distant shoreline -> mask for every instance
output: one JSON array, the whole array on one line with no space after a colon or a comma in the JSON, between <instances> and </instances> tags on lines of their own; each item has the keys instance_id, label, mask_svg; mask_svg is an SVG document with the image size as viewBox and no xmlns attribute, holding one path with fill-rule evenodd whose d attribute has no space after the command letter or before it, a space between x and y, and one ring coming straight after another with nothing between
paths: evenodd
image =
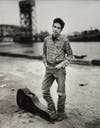
<instances>
[{"instance_id":1,"label":"distant shoreline","mask_svg":"<svg viewBox=\"0 0 100 128\"><path fill-rule=\"evenodd\" d=\"M74 32L74 35L68 35L68 39L71 41L75 41L80 42L82 41L87 42L94 42L92 41L99 42L100 40L100 30L96 29L92 30L86 30L79 33L80 32Z\"/></svg>"}]
</instances>

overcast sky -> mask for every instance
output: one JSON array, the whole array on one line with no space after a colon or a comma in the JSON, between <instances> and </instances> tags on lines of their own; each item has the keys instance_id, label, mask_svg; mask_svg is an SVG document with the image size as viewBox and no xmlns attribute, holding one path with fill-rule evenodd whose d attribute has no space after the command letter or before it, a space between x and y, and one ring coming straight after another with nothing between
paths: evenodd
<instances>
[{"instance_id":1,"label":"overcast sky","mask_svg":"<svg viewBox=\"0 0 100 128\"><path fill-rule=\"evenodd\" d=\"M100 13L99 15L100 9L100 0L36 0L36 4L37 22L37 27L38 31L43 30L47 30L50 32L51 32L52 20L57 17L61 17L64 20L66 24L64 31L64 33L71 33L75 31L81 31L86 29L90 29L91 26L93 29L96 28L100 29ZM0 24L9 24L20 25L19 9L18 2L20 0L0 0Z\"/></svg>"}]
</instances>

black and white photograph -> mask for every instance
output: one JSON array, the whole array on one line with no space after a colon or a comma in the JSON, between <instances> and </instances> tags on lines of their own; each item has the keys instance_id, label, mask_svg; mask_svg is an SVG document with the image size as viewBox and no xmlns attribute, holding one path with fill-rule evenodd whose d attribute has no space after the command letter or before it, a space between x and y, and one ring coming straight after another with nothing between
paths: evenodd
<instances>
[{"instance_id":1,"label":"black and white photograph","mask_svg":"<svg viewBox=\"0 0 100 128\"><path fill-rule=\"evenodd\" d=\"M100 128L100 13L100 0L0 0L0 128Z\"/></svg>"}]
</instances>

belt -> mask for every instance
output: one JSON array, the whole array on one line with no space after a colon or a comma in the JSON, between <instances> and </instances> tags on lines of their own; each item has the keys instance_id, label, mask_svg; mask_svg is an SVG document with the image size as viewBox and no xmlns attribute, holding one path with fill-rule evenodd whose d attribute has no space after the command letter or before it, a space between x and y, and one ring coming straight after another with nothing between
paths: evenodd
<instances>
[{"instance_id":1,"label":"belt","mask_svg":"<svg viewBox=\"0 0 100 128\"><path fill-rule=\"evenodd\" d=\"M47 61L47 64L50 66L55 66L63 61L57 61L53 63Z\"/></svg>"}]
</instances>

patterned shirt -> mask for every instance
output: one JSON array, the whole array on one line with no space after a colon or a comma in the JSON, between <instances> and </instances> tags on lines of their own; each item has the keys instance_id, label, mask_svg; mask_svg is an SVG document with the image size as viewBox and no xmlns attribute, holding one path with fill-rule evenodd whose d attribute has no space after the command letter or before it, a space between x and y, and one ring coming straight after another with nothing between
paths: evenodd
<instances>
[{"instance_id":1,"label":"patterned shirt","mask_svg":"<svg viewBox=\"0 0 100 128\"><path fill-rule=\"evenodd\" d=\"M66 59L70 61L70 60L72 57L72 50L70 46L69 41L65 36L60 35L59 37L54 40L53 40L51 35L47 37L46 37L44 41L43 52L43 60L45 64L46 62L55 63L60 61L64 61Z\"/></svg>"}]
</instances>

